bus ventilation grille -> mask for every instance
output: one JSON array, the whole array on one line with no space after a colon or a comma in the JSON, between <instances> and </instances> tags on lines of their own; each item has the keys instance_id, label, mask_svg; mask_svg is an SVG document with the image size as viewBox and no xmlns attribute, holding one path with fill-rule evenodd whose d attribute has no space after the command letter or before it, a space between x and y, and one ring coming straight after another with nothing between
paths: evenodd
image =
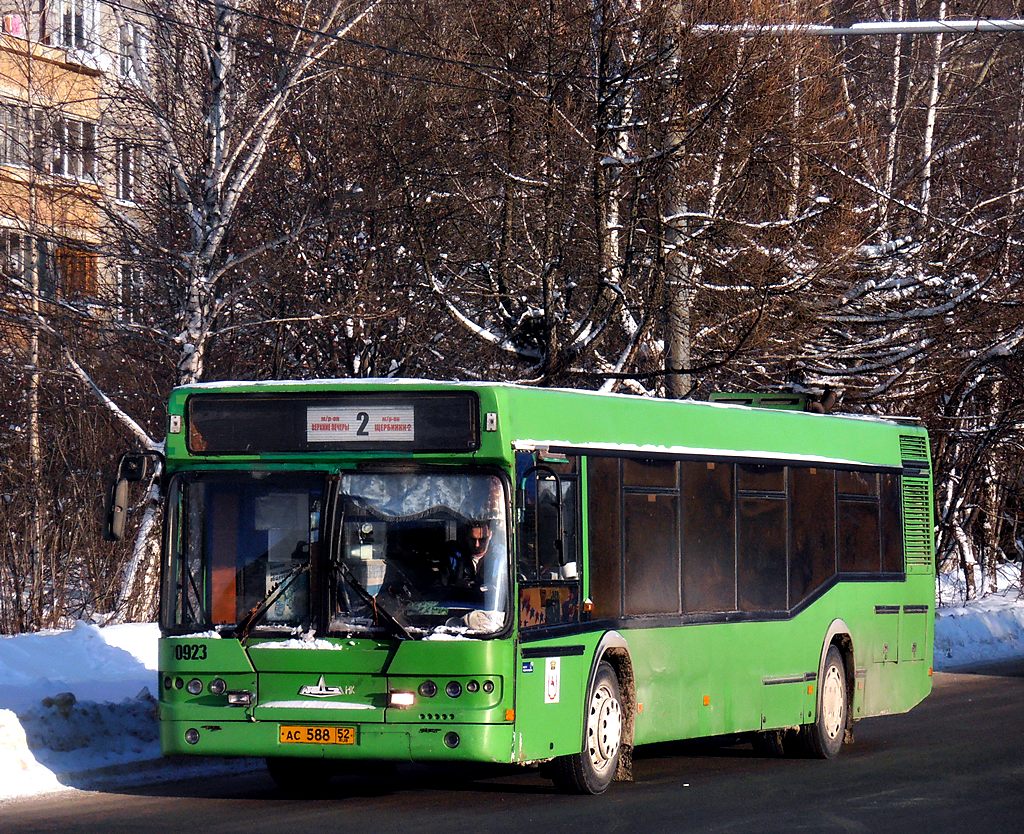
<instances>
[{"instance_id":1,"label":"bus ventilation grille","mask_svg":"<svg viewBox=\"0 0 1024 834\"><path fill-rule=\"evenodd\" d=\"M905 471L902 481L903 487L904 541L907 573L922 573L933 571L934 543L930 496L929 460L926 438L918 436L900 436L901 455L905 465L916 463L920 466L920 476L911 476Z\"/></svg>"},{"instance_id":2,"label":"bus ventilation grille","mask_svg":"<svg viewBox=\"0 0 1024 834\"><path fill-rule=\"evenodd\" d=\"M920 468L929 469L929 460L927 440L924 436L900 435L900 446L901 458L905 466L909 463L914 463L918 464Z\"/></svg>"}]
</instances>

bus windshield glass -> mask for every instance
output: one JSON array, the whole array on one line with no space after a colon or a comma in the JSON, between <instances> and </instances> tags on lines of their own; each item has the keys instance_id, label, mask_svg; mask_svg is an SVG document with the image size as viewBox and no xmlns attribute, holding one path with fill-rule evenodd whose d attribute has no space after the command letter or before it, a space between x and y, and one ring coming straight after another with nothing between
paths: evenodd
<instances>
[{"instance_id":1,"label":"bus windshield glass","mask_svg":"<svg viewBox=\"0 0 1024 834\"><path fill-rule=\"evenodd\" d=\"M165 567L161 619L164 629L181 633L215 629L239 634L314 629L318 634L391 633L401 637L493 634L503 630L508 620L508 575L506 501L502 480L488 474L423 472L342 474L337 497L332 499L332 482L319 473L229 472L182 475L171 481L168 562ZM322 529L333 514L334 531ZM335 512L325 511L336 500Z\"/></svg>"},{"instance_id":2,"label":"bus windshield glass","mask_svg":"<svg viewBox=\"0 0 1024 834\"><path fill-rule=\"evenodd\" d=\"M165 627L201 627L234 625L258 614L261 628L306 628L310 622L310 565L319 555L321 516L325 483L322 476L234 472L230 474L176 478L171 493L171 516L170 563L165 573L162 620Z\"/></svg>"},{"instance_id":3,"label":"bus windshield glass","mask_svg":"<svg viewBox=\"0 0 1024 834\"><path fill-rule=\"evenodd\" d=\"M507 622L508 578L506 503L502 482L497 476L465 473L405 472L401 473L355 473L342 475L341 498L343 504L341 544L337 559L331 632L345 632L375 621L375 604L412 633L486 634L501 631Z\"/></svg>"}]
</instances>

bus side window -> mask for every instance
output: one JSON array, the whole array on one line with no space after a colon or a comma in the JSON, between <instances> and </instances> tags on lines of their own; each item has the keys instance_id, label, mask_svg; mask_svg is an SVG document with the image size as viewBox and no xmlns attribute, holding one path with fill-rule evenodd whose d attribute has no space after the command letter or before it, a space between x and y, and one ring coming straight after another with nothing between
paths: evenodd
<instances>
[{"instance_id":1,"label":"bus side window","mask_svg":"<svg viewBox=\"0 0 1024 834\"><path fill-rule=\"evenodd\" d=\"M519 488L517 573L522 581L543 581L562 578L562 564L577 562L577 521L578 469L575 458L565 463L545 463L541 465L557 472L561 487L562 542L559 550L556 481L542 471L531 471L536 464L532 453L518 452L517 457L517 484Z\"/></svg>"}]
</instances>

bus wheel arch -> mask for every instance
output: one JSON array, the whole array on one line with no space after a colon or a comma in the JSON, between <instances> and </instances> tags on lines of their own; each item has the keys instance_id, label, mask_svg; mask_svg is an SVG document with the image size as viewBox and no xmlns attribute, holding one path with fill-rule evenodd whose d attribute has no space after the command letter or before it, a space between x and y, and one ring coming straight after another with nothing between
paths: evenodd
<instances>
[{"instance_id":1,"label":"bus wheel arch","mask_svg":"<svg viewBox=\"0 0 1024 834\"><path fill-rule=\"evenodd\" d=\"M558 757L554 760L553 779L559 788L572 793L595 794L603 793L612 781L632 781L632 750L636 698L633 668L626 642L618 632L608 632L603 636L594 653L584 694L584 713L580 752ZM600 727L616 734L599 741ZM614 772L610 769L614 758Z\"/></svg>"},{"instance_id":2,"label":"bus wheel arch","mask_svg":"<svg viewBox=\"0 0 1024 834\"><path fill-rule=\"evenodd\" d=\"M805 745L811 754L823 758L831 758L837 755L842 744L852 742L853 705L855 681L855 657L853 643L849 628L842 619L832 621L824 639L819 661L817 677L817 696L814 722L804 725L801 730ZM823 723L826 717L822 715L824 700L828 695L835 695L836 683L841 683L844 702L842 706L842 724L839 743L834 745L824 736ZM842 670L841 681L836 679L836 661Z\"/></svg>"}]
</instances>

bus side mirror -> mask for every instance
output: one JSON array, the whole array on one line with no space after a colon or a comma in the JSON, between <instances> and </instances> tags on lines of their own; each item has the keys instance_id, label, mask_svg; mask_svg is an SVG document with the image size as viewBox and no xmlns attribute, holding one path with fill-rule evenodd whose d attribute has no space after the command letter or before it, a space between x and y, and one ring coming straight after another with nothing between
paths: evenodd
<instances>
[{"instance_id":1,"label":"bus side mirror","mask_svg":"<svg viewBox=\"0 0 1024 834\"><path fill-rule=\"evenodd\" d=\"M129 483L137 483L146 480L151 474L153 464L151 458L161 460L162 456L155 452L133 452L122 455L117 468L117 472L108 497L103 534L103 538L108 541L120 541L124 536L129 496Z\"/></svg>"},{"instance_id":2,"label":"bus side mirror","mask_svg":"<svg viewBox=\"0 0 1024 834\"><path fill-rule=\"evenodd\" d=\"M117 479L132 483L142 482L150 475L150 462L149 455L142 453L127 453L122 456L118 466Z\"/></svg>"},{"instance_id":3,"label":"bus side mirror","mask_svg":"<svg viewBox=\"0 0 1024 834\"><path fill-rule=\"evenodd\" d=\"M106 518L103 533L104 541L120 541L124 535L128 498L128 480L119 477L111 486L107 506Z\"/></svg>"}]
</instances>

